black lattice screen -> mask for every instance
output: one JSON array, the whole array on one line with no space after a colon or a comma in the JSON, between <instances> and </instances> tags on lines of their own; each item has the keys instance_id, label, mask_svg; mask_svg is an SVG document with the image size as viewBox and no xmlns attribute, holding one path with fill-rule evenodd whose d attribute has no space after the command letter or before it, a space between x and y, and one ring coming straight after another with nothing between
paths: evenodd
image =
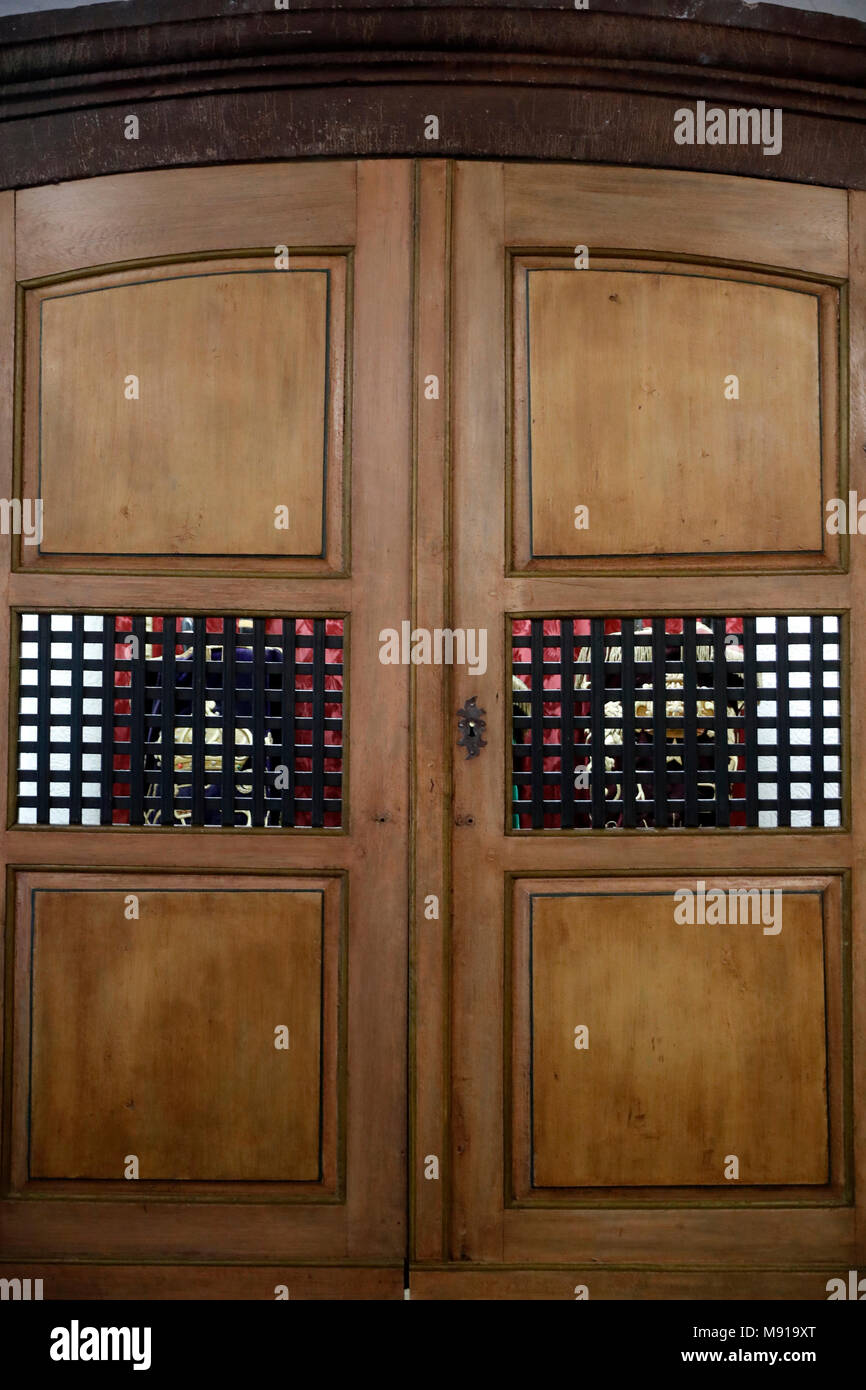
<instances>
[{"instance_id":1,"label":"black lattice screen","mask_svg":"<svg viewBox=\"0 0 866 1390\"><path fill-rule=\"evenodd\" d=\"M341 619L139 616L23 614L21 618L18 759L18 814L20 823L175 826L336 827L342 824L343 624Z\"/></svg>"},{"instance_id":2,"label":"black lattice screen","mask_svg":"<svg viewBox=\"0 0 866 1390\"><path fill-rule=\"evenodd\" d=\"M841 632L836 616L739 618L531 619L513 620L513 827L519 829L838 826L841 822ZM594 764L594 749L604 749L604 773Z\"/></svg>"}]
</instances>

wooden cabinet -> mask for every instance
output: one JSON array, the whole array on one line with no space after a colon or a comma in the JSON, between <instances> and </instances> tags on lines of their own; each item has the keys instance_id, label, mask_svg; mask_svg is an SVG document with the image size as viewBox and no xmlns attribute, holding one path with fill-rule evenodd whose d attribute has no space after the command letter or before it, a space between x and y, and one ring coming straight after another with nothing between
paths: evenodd
<instances>
[{"instance_id":1,"label":"wooden cabinet","mask_svg":"<svg viewBox=\"0 0 866 1390\"><path fill-rule=\"evenodd\" d=\"M45 1278L46 1296L264 1297L401 1298L405 1267L417 1298L630 1298L824 1298L825 1280L864 1259L856 1197L862 1185L861 731L863 563L856 538L826 527L827 500L866 490L863 459L864 195L833 188L685 171L401 158L233 166L114 175L0 195L4 294L15 295L15 429L2 436L11 497L43 499L42 535L11 537L3 637L8 893L2 1265ZM478 724L459 748L458 710Z\"/></svg>"}]
</instances>

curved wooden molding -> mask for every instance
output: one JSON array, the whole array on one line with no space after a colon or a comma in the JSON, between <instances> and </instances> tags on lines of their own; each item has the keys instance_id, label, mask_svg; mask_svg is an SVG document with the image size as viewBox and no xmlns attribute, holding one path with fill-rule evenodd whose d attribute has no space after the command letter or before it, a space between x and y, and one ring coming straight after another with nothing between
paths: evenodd
<instances>
[{"instance_id":1,"label":"curved wooden molding","mask_svg":"<svg viewBox=\"0 0 866 1390\"><path fill-rule=\"evenodd\" d=\"M134 8L115 4L0 19L0 185L10 187L175 165L332 156L428 155L644 164L866 188L864 67L866 23L733 0L691 0L688 20L673 17L665 0L594 0L589 10L576 12L569 0L491 6L474 0L450 4L345 0L336 8L294 0L288 12L255 0L142 0ZM784 148L772 158L751 146L676 146L672 137L674 110L697 99L723 105L780 107L784 113ZM424 135L427 114L439 115L441 137L433 142ZM125 115L139 116L139 140L124 138Z\"/></svg>"}]
</instances>

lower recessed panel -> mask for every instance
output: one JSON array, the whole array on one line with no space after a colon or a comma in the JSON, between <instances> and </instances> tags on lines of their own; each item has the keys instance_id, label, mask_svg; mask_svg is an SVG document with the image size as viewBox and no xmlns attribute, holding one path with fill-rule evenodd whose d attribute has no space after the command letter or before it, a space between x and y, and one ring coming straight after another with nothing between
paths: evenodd
<instances>
[{"instance_id":1,"label":"lower recessed panel","mask_svg":"<svg viewBox=\"0 0 866 1390\"><path fill-rule=\"evenodd\" d=\"M828 1060L823 895L812 887L774 886L772 880L690 880L632 890L627 886L584 891L569 885L525 894L525 941L518 930L516 995L516 1061L518 1120L529 1130L531 1188L716 1187L732 1192L742 1186L826 1184L829 1180Z\"/></svg>"},{"instance_id":2,"label":"lower recessed panel","mask_svg":"<svg viewBox=\"0 0 866 1390\"><path fill-rule=\"evenodd\" d=\"M31 1069L29 1091L29 1174L32 1179L255 1181L319 1181L322 1171L323 994L325 949L324 891L141 889L132 876L115 890L34 889L31 895Z\"/></svg>"}]
</instances>

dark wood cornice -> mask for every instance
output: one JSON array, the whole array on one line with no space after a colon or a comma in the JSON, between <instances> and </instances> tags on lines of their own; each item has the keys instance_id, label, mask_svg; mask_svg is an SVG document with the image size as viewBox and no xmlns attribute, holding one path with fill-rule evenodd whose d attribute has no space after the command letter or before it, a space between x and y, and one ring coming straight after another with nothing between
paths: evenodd
<instances>
[{"instance_id":1,"label":"dark wood cornice","mask_svg":"<svg viewBox=\"0 0 866 1390\"><path fill-rule=\"evenodd\" d=\"M292 0L291 11L276 11L269 0L132 0L130 2L0 19L0 185L7 187L180 164L353 155L423 155L560 159L660 165L866 187L866 23L731 0L592 0L590 10L575 11L572 0L502 4L345 0L338 5ZM784 112L783 153L769 158L753 147L677 146L673 140L673 111L697 98L720 104L779 106ZM424 115L439 114L441 135L435 146L424 138ZM123 139L123 117L132 111L140 118L140 140Z\"/></svg>"}]
</instances>

